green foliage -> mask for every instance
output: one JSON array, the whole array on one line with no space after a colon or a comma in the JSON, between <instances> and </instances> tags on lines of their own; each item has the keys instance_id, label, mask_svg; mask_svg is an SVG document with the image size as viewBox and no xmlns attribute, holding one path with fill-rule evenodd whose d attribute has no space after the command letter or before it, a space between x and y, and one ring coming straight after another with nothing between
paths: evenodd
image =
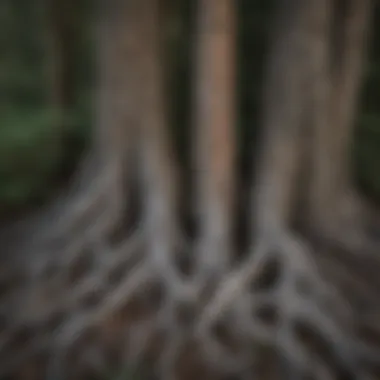
<instances>
[{"instance_id":1,"label":"green foliage","mask_svg":"<svg viewBox=\"0 0 380 380\"><path fill-rule=\"evenodd\" d=\"M0 132L0 196L3 201L12 204L16 204L26 199L46 190L46 180L54 169L57 164L57 149L52 142L47 143L52 132L52 124L54 119L54 115L44 110L25 109L21 110L17 109L10 112L1 120L2 128Z\"/></svg>"},{"instance_id":2,"label":"green foliage","mask_svg":"<svg viewBox=\"0 0 380 380\"><path fill-rule=\"evenodd\" d=\"M77 10L76 15L87 22L79 24L76 34L74 63L76 68L74 88L76 92L73 109L62 117L49 108L49 78L48 65L50 61L46 17L44 13L43 2L4 0L0 2L0 48L2 52L0 59L0 211L23 207L46 198L51 195L60 180L59 176L67 176L78 160L78 156L89 133L90 115L89 98L86 94L90 91L89 84L92 78L92 68L88 61L90 45L83 49L84 40L89 40L90 26L88 18L84 18L84 0L79 0L76 4ZM86 13L91 9L88 3Z\"/></svg>"},{"instance_id":3,"label":"green foliage","mask_svg":"<svg viewBox=\"0 0 380 380\"><path fill-rule=\"evenodd\" d=\"M7 113L1 117L0 123L2 127L0 131L0 208L7 208L16 207L31 201L37 201L48 196L52 192L53 185L52 180L64 161L77 161L79 148L71 152L71 158L65 148L66 136L73 136L71 143L83 144L84 136L88 134L88 121L86 129L86 117L84 111L66 115L64 122L66 127L64 136L53 127L60 121L57 114L46 108L36 108L14 107L9 109Z\"/></svg>"}]
</instances>

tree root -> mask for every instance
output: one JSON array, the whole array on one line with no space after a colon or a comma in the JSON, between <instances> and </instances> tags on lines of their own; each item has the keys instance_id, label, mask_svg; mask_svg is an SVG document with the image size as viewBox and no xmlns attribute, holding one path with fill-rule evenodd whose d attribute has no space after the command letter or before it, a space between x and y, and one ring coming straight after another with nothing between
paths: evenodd
<instances>
[{"instance_id":1,"label":"tree root","mask_svg":"<svg viewBox=\"0 0 380 380\"><path fill-rule=\"evenodd\" d=\"M221 286L214 298L207 306L200 318L198 326L198 336L203 336L227 309L239 313L235 319L235 324L243 321L244 331L250 331L256 342L275 345L296 370L304 373L310 370L310 354L296 336L295 325L300 323L317 332L332 347L334 358L352 374L356 373L358 364L356 360L357 353L353 339L350 335L351 313L350 309L345 303L332 285L327 286L319 275L311 254L307 247L298 240L285 231L277 231L277 233L264 241L260 241L242 267L230 274ZM261 270L271 257L280 261L282 265L282 271L273 285L268 289L250 292L247 287L258 279ZM269 305L276 309L277 319L276 326L272 326L272 330L256 315L252 315L252 306L256 309ZM341 314L346 315L345 323L348 327L344 328L332 311L326 309L332 305L338 306ZM244 306L249 298L253 299L248 308Z\"/></svg>"},{"instance_id":2,"label":"tree root","mask_svg":"<svg viewBox=\"0 0 380 380\"><path fill-rule=\"evenodd\" d=\"M98 252L97 270L92 270L90 277L86 277L72 289L67 301L73 308L77 303L80 307L81 299L88 293L100 286L105 286L107 276L117 267L131 260L139 253L138 262L132 265L128 273L124 273L123 277L117 286L107 292L107 296L101 303L87 311L80 310L71 316L73 317L61 326L54 339L54 350L53 361L49 366L49 372L53 379L56 374L62 376L66 361L67 354L72 346L81 334L89 328L100 324L124 305L128 304L137 294L143 294L149 283L156 282L163 284L168 302L163 307L158 316L151 318L149 333L145 339L147 340L154 330L168 328L168 321L173 321L173 325L169 327L170 342L168 352L172 351L173 326L179 326L175 318L175 305L185 299L193 300L195 295L195 289L191 283L186 283L179 275L168 252L156 253L149 250L149 245L143 249L141 248L147 241L144 227L115 250L111 248L107 255L107 251ZM65 255L66 266L73 259L72 255ZM174 243L173 247L184 245L184 239L178 239L179 243ZM171 355L167 356L163 355L162 362L168 362ZM145 348L143 343L139 351L143 352ZM170 364L165 364L162 368L166 367ZM134 360L136 355L131 355ZM80 255L78 250L76 254Z\"/></svg>"},{"instance_id":3,"label":"tree root","mask_svg":"<svg viewBox=\"0 0 380 380\"><path fill-rule=\"evenodd\" d=\"M175 257L180 250L189 254L188 242L173 228L164 231L173 231L170 241L166 240L155 246L154 235L149 238L147 227L144 223L129 237L116 245L110 245L105 236L107 230L100 230L98 235L83 233L61 252L57 252L54 261L62 284L68 283L68 273L75 260L83 256L90 249L89 271L65 289L66 293L47 313L53 314L63 308L70 317L62 322L54 334L52 343L38 338L35 347L25 349L12 363L17 366L21 357L31 355L39 348L50 346L51 358L48 368L48 379L65 379L69 351L86 331L101 325L136 298L145 296L152 290L150 283L162 290L165 297L153 311L148 298L147 316L137 322L126 321L124 356L129 363L140 363L149 347L152 337L159 333L165 335L164 344L156 363L156 370L160 378L175 379L175 367L182 349L190 341L196 341L205 363L218 373L242 376L252 372L251 363L259 358L255 352L263 346L272 346L278 351L295 374L311 374L322 380L332 377L336 370L335 366L353 376L362 368L362 361L375 365L380 362L380 353L376 348L355 339L356 323L363 317L344 302L355 297L361 302L374 305L377 287L362 276L354 276L356 264L345 265L340 257L322 249L316 257L303 242L285 229L273 227L256 245L242 264L229 272L224 269L211 294L204 295L206 283L198 280L203 278L197 270L189 276L184 276L176 265ZM334 366L326 359L317 357L313 334L326 344ZM88 295L98 291L100 295L99 300L87 307L83 301ZM331 283L320 276L319 267L325 272L330 271ZM43 271L34 271L30 282L44 275ZM18 322L27 324L31 315L25 315ZM109 278L120 269L117 280L109 282ZM349 295L346 290L353 283L357 284ZM12 371L10 362L1 373Z\"/></svg>"}]
</instances>

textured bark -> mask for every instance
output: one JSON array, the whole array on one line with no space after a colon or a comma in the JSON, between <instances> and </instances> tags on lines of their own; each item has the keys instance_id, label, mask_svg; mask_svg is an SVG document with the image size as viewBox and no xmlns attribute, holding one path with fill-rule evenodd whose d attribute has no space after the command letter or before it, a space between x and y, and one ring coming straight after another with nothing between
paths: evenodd
<instances>
[{"instance_id":1,"label":"textured bark","mask_svg":"<svg viewBox=\"0 0 380 380\"><path fill-rule=\"evenodd\" d=\"M177 243L179 226L178 215L178 180L177 163L169 133L169 121L164 82L163 52L161 44L163 28L160 24L159 0L132 0L140 20L139 42L141 46L139 63L140 84L139 95L142 97L138 100L144 105L144 109L140 114L142 149L141 156L144 181L144 205L145 221L147 225L149 248L154 265L160 273L167 272L166 283L178 282L178 274L172 265L173 256Z\"/></svg>"},{"instance_id":2,"label":"textured bark","mask_svg":"<svg viewBox=\"0 0 380 380\"><path fill-rule=\"evenodd\" d=\"M315 229L334 238L334 234L346 234L349 229L353 235L363 222L363 204L360 204L354 190L352 170L352 147L356 117L358 106L361 79L363 74L368 34L370 23L371 0L351 0L344 3L344 7L335 6L335 10L338 14L338 21L333 29L333 14L334 8L332 2L319 2L315 17L316 32L311 47L311 54L312 69L310 88L314 89L312 104L313 124L312 173L310 186L311 196L310 201L311 219Z\"/></svg>"},{"instance_id":3,"label":"textured bark","mask_svg":"<svg viewBox=\"0 0 380 380\"><path fill-rule=\"evenodd\" d=\"M111 0L100 7L99 16L99 25L97 30L98 44L97 54L98 70L97 124L95 131L95 141L96 147L105 158L125 155L132 143L131 139L136 137L138 132L139 114L143 109L140 92L141 80L138 76L139 59L141 59L141 43L136 36L141 28L136 12L131 1Z\"/></svg>"},{"instance_id":4,"label":"textured bark","mask_svg":"<svg viewBox=\"0 0 380 380\"><path fill-rule=\"evenodd\" d=\"M332 153L331 148L333 144L332 138L333 128L331 124L331 93L332 89L331 76L331 48L330 44L331 38L333 10L333 3L329 0L316 1L314 3L314 16L312 20L314 31L311 37L310 44L310 54L309 63L310 71L309 84L310 104L310 108L311 140L311 164L309 189L310 193L309 202L309 216L313 222L314 228L325 225L331 221L334 216L334 211L331 207L331 195L333 175L333 170Z\"/></svg>"},{"instance_id":5,"label":"textured bark","mask_svg":"<svg viewBox=\"0 0 380 380\"><path fill-rule=\"evenodd\" d=\"M320 38L321 21L325 20L323 5L328 4L319 0L285 0L279 2L274 40L269 57L268 70L264 89L261 151L259 156L257 182L253 187L253 237L251 250L245 260L232 272L226 274L215 295L210 301L200 319L201 331L206 337L213 325L232 313L230 328L237 334L250 336L259 345L274 345L290 369L289 376L300 377L309 373L319 379L324 379L323 367L327 364L321 360L314 363L310 360L315 348L308 338L300 345L298 325L306 326L306 330L316 332L317 341L327 341L331 352L332 360L350 376L357 375L358 360L351 335L352 314L347 310L341 298L321 276L316 265L317 257L313 255L313 250L294 233L292 224L295 210L296 184L300 168L301 137L312 106L310 86L311 44ZM209 336L211 342L206 351L218 351L220 363L241 368L252 363L250 355L229 352ZM272 316L259 315L263 308ZM344 324L340 318L344 314ZM316 119L314 113L310 120Z\"/></svg>"},{"instance_id":6,"label":"textured bark","mask_svg":"<svg viewBox=\"0 0 380 380\"><path fill-rule=\"evenodd\" d=\"M333 131L334 149L334 155L332 162L335 167L336 189L336 197L344 196L353 186L352 166L352 147L354 135L354 129L359 107L360 91L363 77L366 67L366 58L369 34L371 26L371 15L373 8L373 0L350 0L346 6L345 18L342 27L340 44L341 53L337 63L333 68L332 73L332 119L331 123Z\"/></svg>"},{"instance_id":7,"label":"textured bark","mask_svg":"<svg viewBox=\"0 0 380 380\"><path fill-rule=\"evenodd\" d=\"M198 14L196 40L196 59L194 113L193 121L195 132L194 146L195 166L194 171L195 175L197 194L198 225L200 233L199 240L199 258L202 269L208 272L213 271L219 274L231 260L231 240L233 213L233 195L235 152L235 137L234 132L236 120L235 99L235 5L233 0L201 0L198 5Z\"/></svg>"},{"instance_id":8,"label":"textured bark","mask_svg":"<svg viewBox=\"0 0 380 380\"><path fill-rule=\"evenodd\" d=\"M78 174L79 186L84 192L83 196L79 196L78 206L75 215L84 215L95 210L99 213L99 206L107 215L104 219L104 225L117 225L129 204L132 178L136 183L136 171L131 169L131 164L136 158L138 147L138 135L141 128L140 114L144 111L144 107L139 90L143 81L139 75L140 71L139 64L142 56L140 40L136 37L141 29L140 22L132 1L113 0L105 2L100 2L97 29L97 43L96 58L98 77L98 82L95 102L96 118L92 144L92 151L88 161L84 162L83 168ZM89 182L93 182L89 190ZM74 224L70 220L67 224Z\"/></svg>"},{"instance_id":9,"label":"textured bark","mask_svg":"<svg viewBox=\"0 0 380 380\"><path fill-rule=\"evenodd\" d=\"M275 30L273 45L269 56L268 69L263 98L261 152L258 157L257 184L253 189L253 199L254 233L268 232L276 225L285 225L294 217L293 212L296 176L299 170L300 144L300 138L305 114L308 104L304 95L307 87L307 63L309 58L308 43L311 1L287 1L281 0L276 21L274 26Z\"/></svg>"}]
</instances>

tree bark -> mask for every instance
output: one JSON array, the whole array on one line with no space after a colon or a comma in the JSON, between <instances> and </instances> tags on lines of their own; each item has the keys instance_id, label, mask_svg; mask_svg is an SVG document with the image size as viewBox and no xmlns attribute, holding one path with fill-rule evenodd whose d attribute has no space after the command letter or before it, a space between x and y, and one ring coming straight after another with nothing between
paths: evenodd
<instances>
[{"instance_id":1,"label":"tree bark","mask_svg":"<svg viewBox=\"0 0 380 380\"><path fill-rule=\"evenodd\" d=\"M200 233L199 240L199 257L201 268L207 272L214 271L219 274L228 264L231 260L231 240L233 213L235 146L234 128L236 123L235 84L235 36L236 32L235 17L235 5L233 0L201 0L198 5L198 11L196 41L196 59L194 113L193 121L195 130L194 141L194 167L197 195L198 225Z\"/></svg>"},{"instance_id":2,"label":"tree bark","mask_svg":"<svg viewBox=\"0 0 380 380\"><path fill-rule=\"evenodd\" d=\"M347 5L346 14L341 33L341 54L338 62L332 70L332 119L331 124L334 131L333 135L334 145L334 157L332 162L336 167L336 194L337 198L346 193L353 185L353 178L351 170L352 166L352 147L354 135L354 129L359 107L360 91L364 72L365 72L366 55L371 22L372 0L350 0Z\"/></svg>"},{"instance_id":3,"label":"tree bark","mask_svg":"<svg viewBox=\"0 0 380 380\"><path fill-rule=\"evenodd\" d=\"M100 0L96 27L97 45L96 54L97 76L97 86L95 102L95 108L96 116L89 158L83 162L83 166L79 171L77 177L78 185L74 189L74 196L79 197L68 209L68 219L63 221L73 230L78 227L75 219L88 222L88 218L94 215L103 214L98 220L107 229L113 229L125 216L126 208L130 206L132 183L136 184L136 167L135 163L139 147L139 135L141 128L141 115L144 111L140 90L144 81L141 75L140 61L142 54L142 46L138 37L141 30L141 21L132 0L125 1L117 0L106 1Z\"/></svg>"},{"instance_id":4,"label":"tree bark","mask_svg":"<svg viewBox=\"0 0 380 380\"><path fill-rule=\"evenodd\" d=\"M360 92L360 85L364 67L365 55L370 22L371 0L351 0L343 4L345 8L335 6L335 11L341 13L335 27L335 43L333 43L333 4L329 3L324 6L322 1L318 7L326 9L324 14L320 13L317 31L314 41L311 45L313 66L311 75L313 82L309 86L314 89L313 111L314 119L312 173L312 180L310 186L311 195L310 204L312 227L326 237L342 239L344 235L353 237L365 221L364 204L360 203L354 188L352 170L352 147L356 117ZM353 239L348 239L352 244L356 244Z\"/></svg>"},{"instance_id":5,"label":"tree bark","mask_svg":"<svg viewBox=\"0 0 380 380\"><path fill-rule=\"evenodd\" d=\"M139 115L144 108L140 101L139 91L141 77L138 77L139 69L139 58L141 54L141 44L137 37L141 27L135 11L131 5L132 1L112 0L104 3L100 8L100 15L99 26L97 31L98 43L97 55L98 73L97 122L95 132L95 145L100 154L106 158L125 155L133 144L132 138L136 138L138 133Z\"/></svg>"},{"instance_id":6,"label":"tree bark","mask_svg":"<svg viewBox=\"0 0 380 380\"><path fill-rule=\"evenodd\" d=\"M141 128L142 150L141 154L145 193L144 206L145 220L147 224L149 247L152 259L159 273L168 273L165 280L169 284L178 283L178 274L173 269L174 255L177 243L179 227L178 214L178 178L177 163L169 133L169 120L167 106L167 98L165 93L163 59L161 45L161 34L163 29L159 17L159 0L131 0L139 17L140 26L139 41L140 45L139 70L140 80L139 100L144 107L138 118Z\"/></svg>"},{"instance_id":7,"label":"tree bark","mask_svg":"<svg viewBox=\"0 0 380 380\"><path fill-rule=\"evenodd\" d=\"M331 152L332 141L331 108L331 93L332 89L331 76L331 57L330 44L331 40L333 8L331 0L323 0L321 1L315 1L315 11L313 21L314 33L311 35L309 64L310 70L309 82L310 108L310 117L309 121L311 125L311 159L309 191L309 216L313 222L311 228L317 228L325 225L331 221L334 216L330 203L331 185L333 166Z\"/></svg>"},{"instance_id":8,"label":"tree bark","mask_svg":"<svg viewBox=\"0 0 380 380\"><path fill-rule=\"evenodd\" d=\"M333 293L316 268L316 256L293 230L297 184L301 165L300 158L302 133L307 127L308 117L314 123L322 123L324 115L317 119L313 101L324 107L328 102L325 95L325 82L316 87L310 69L315 64L313 58L318 59L318 70L322 68L325 44L322 38L327 20L329 0L284 0L278 2L278 12L276 20L274 40L269 58L263 101L261 152L258 157L257 183L252 188L253 216L252 246L248 256L236 269L226 275L215 295L208 304L200 320L204 323L202 333L207 334L207 328L211 329L214 323L221 320L220 316L230 312L236 316L232 323L236 326L246 323L244 332L250 332L256 341L265 345L273 343L281 355L289 362L294 375L312 373L315 369L310 362L308 342L301 346L296 326L301 323L308 330L317 331L318 338L328 341L335 361L353 376L356 369L354 347L349 344L351 331L341 324L335 311L322 306L329 302L341 308L340 295L330 297L329 292ZM276 322L270 322L254 312L269 305L273 306ZM245 360L227 352L220 347L223 365L232 359ZM352 316L346 311L347 322Z\"/></svg>"},{"instance_id":9,"label":"tree bark","mask_svg":"<svg viewBox=\"0 0 380 380\"><path fill-rule=\"evenodd\" d=\"M263 110L261 123L262 131L260 154L258 155L257 183L253 188L253 234L260 236L270 231L276 226L284 226L291 222L293 215L296 176L299 170L300 144L300 138L304 119L308 104L305 95L307 83L308 41L311 0L302 2L295 0L287 1L281 0L279 6L274 27L275 31L271 49L265 83L262 106Z\"/></svg>"}]
</instances>

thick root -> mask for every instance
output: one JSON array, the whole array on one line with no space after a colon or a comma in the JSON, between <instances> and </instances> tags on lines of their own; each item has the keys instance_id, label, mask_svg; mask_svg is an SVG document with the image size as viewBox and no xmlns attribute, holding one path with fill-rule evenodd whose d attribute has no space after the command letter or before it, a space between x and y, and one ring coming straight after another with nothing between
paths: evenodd
<instances>
[{"instance_id":1,"label":"thick root","mask_svg":"<svg viewBox=\"0 0 380 380\"><path fill-rule=\"evenodd\" d=\"M12 357L12 361L2 360L1 374L11 373L26 358L40 351L49 348L48 378L67 378L66 370L70 368L68 355L88 331L97 330L109 319L136 299L145 306L142 317L123 320L119 339L123 342L123 360L135 365L142 364L156 334L164 337L159 352L155 358L155 369L160 379L175 379L177 366L185 346L195 341L204 362L218 374L244 376L255 373L251 363L260 361L261 347L273 347L286 362L290 372L297 374L311 374L319 380L333 378L337 372L355 376L364 368L362 363L377 365L380 361L380 353L375 346L367 345L356 339L357 323L365 317L346 304L345 300L356 300L358 304L374 304L378 287L375 276L372 282L357 274L358 264L343 265L341 258L323 249L316 255L298 238L282 228L272 228L269 234L257 242L251 253L239 267L222 274L211 293L205 291L206 282L199 281L202 276L196 271L184 276L176 261L179 252L185 252L185 256L192 257L188 244L179 233L171 235L171 242L162 242L159 250L148 238L147 227L143 224L133 235L115 244L109 244L105 229L96 236L84 233L52 258L29 278L30 284L38 282L46 285L48 275L61 286L62 293L55 293L41 306L44 311L35 315L26 307L23 313L15 309L16 325L46 324L63 310L63 315L45 335L36 331L37 339ZM105 369L108 364L101 364L102 353L93 345L94 353L88 348L84 349L86 365ZM31 299L38 290L31 286L22 299ZM85 267L80 274L73 277L80 260ZM0 345L1 352L11 338L4 335ZM372 331L376 323L361 323ZM321 277L320 269L329 276L330 282ZM49 273L49 265L54 264L55 271Z\"/></svg>"},{"instance_id":2,"label":"thick root","mask_svg":"<svg viewBox=\"0 0 380 380\"><path fill-rule=\"evenodd\" d=\"M230 274L222 285L214 298L205 309L199 320L198 335L201 337L219 320L220 316L229 311L236 315L233 319L235 326L243 326L243 331L251 336L257 344L272 345L277 348L292 366L301 373L314 372L310 362L313 353L310 341L305 345L302 341L305 329L316 333L327 345L331 350L331 354L340 367L353 375L356 373L359 365L357 348L354 339L351 335L352 327L352 312L332 285L328 285L320 276L310 252L305 245L285 231L282 231L259 243L242 267ZM276 260L278 273L263 275L271 278L261 278L263 268L272 264ZM263 309L267 311L267 315L262 316Z\"/></svg>"}]
</instances>

